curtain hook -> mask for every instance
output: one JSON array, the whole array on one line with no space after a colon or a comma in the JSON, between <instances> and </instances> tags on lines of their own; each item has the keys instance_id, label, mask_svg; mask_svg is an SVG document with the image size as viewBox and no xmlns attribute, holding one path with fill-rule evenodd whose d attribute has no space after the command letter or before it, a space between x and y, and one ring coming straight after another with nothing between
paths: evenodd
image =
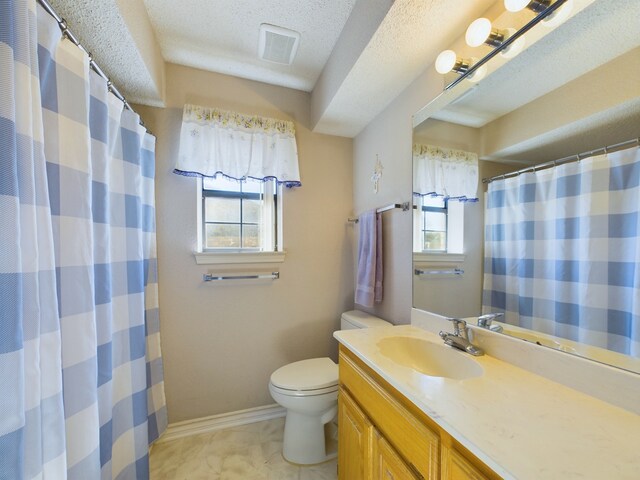
<instances>
[{"instance_id":1,"label":"curtain hook","mask_svg":"<svg viewBox=\"0 0 640 480\"><path fill-rule=\"evenodd\" d=\"M63 18L62 17L59 23L59 27L61 28L63 37L69 39L69 35L68 34L69 30L68 25L65 19Z\"/></svg>"}]
</instances>

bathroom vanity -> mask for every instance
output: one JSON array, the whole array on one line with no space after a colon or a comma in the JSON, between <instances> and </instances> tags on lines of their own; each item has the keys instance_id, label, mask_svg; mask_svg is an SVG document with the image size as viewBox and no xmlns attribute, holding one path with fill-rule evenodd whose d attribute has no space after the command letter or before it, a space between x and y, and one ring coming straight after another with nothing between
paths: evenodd
<instances>
[{"instance_id":1,"label":"bathroom vanity","mask_svg":"<svg viewBox=\"0 0 640 480\"><path fill-rule=\"evenodd\" d=\"M473 479L500 478L455 440L429 417L361 361L347 348L341 345L339 359L340 370L339 411L339 476L340 480L370 479Z\"/></svg>"},{"instance_id":2,"label":"bathroom vanity","mask_svg":"<svg viewBox=\"0 0 640 480\"><path fill-rule=\"evenodd\" d=\"M373 479L545 479L558 478L637 479L640 471L640 416L488 355L473 357L445 346L436 334L413 326L398 326L354 331L342 331L334 334L340 343L339 442L339 479L344 480ZM439 363L440 349L463 359L459 364L450 357ZM427 351L423 356L417 348Z\"/></svg>"}]
</instances>

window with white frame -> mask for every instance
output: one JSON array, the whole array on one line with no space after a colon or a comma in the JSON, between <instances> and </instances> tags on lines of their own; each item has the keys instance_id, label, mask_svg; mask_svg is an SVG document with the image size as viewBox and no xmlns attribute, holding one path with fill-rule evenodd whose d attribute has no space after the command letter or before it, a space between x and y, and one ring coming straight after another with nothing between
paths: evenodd
<instances>
[{"instance_id":1,"label":"window with white frame","mask_svg":"<svg viewBox=\"0 0 640 480\"><path fill-rule=\"evenodd\" d=\"M276 252L282 250L282 229L281 189L273 179L262 182L247 181L240 182L220 176L216 178L204 178L199 182L201 203L200 208L200 247L203 252L235 253L248 252Z\"/></svg>"},{"instance_id":2,"label":"window with white frame","mask_svg":"<svg viewBox=\"0 0 640 480\"><path fill-rule=\"evenodd\" d=\"M446 252L447 248L447 219L448 213L447 204L447 200L442 197L426 197L422 203L421 210L421 225L422 251Z\"/></svg>"},{"instance_id":3,"label":"window with white frame","mask_svg":"<svg viewBox=\"0 0 640 480\"><path fill-rule=\"evenodd\" d=\"M414 252L433 253L463 253L464 219L464 203L456 201L451 201L441 196L424 196L416 197L414 215Z\"/></svg>"}]
</instances>

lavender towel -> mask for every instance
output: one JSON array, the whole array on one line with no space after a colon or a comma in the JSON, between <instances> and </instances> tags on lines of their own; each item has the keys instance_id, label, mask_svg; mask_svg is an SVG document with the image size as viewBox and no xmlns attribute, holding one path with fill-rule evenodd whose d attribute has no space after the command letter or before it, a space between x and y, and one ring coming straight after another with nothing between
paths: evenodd
<instances>
[{"instance_id":1,"label":"lavender towel","mask_svg":"<svg viewBox=\"0 0 640 480\"><path fill-rule=\"evenodd\" d=\"M381 215L372 210L363 214L359 218L358 265L356 290L355 297L355 302L363 306L370 307L382 301L382 281L383 277L382 256L382 220Z\"/></svg>"}]
</instances>

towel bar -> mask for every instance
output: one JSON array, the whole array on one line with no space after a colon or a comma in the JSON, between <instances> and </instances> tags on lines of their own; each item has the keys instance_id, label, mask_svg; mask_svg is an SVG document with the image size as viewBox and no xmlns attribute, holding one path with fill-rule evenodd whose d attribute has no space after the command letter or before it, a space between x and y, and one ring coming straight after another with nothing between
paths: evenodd
<instances>
[{"instance_id":1,"label":"towel bar","mask_svg":"<svg viewBox=\"0 0 640 480\"><path fill-rule=\"evenodd\" d=\"M401 203L392 204L376 209L376 213L382 213L394 209L400 209L403 211L409 211L412 207L409 201ZM348 218L347 221L355 224L359 223L359 218Z\"/></svg>"},{"instance_id":2,"label":"towel bar","mask_svg":"<svg viewBox=\"0 0 640 480\"><path fill-rule=\"evenodd\" d=\"M238 275L226 275L204 274L203 277L203 281L205 282L223 280L253 279L279 279L279 272L275 272L265 273L261 273Z\"/></svg>"},{"instance_id":3,"label":"towel bar","mask_svg":"<svg viewBox=\"0 0 640 480\"><path fill-rule=\"evenodd\" d=\"M419 276L422 275L460 275L464 274L464 270L459 268L455 268L451 270L433 270L415 269L414 274Z\"/></svg>"}]
</instances>

